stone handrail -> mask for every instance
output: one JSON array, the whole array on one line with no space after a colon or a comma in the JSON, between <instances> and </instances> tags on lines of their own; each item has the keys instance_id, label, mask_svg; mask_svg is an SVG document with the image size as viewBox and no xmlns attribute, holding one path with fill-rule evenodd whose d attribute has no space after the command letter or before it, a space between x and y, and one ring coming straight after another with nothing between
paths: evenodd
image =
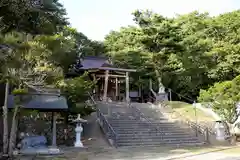
<instances>
[{"instance_id":1,"label":"stone handrail","mask_svg":"<svg viewBox=\"0 0 240 160\"><path fill-rule=\"evenodd\" d=\"M98 119L101 126L103 130L108 137L106 138L110 138L112 141L109 142L116 147L118 146L117 143L118 136L117 134L109 123L107 119L103 114L103 112L102 114L100 110L97 106L96 110ZM88 93L90 97L90 98L95 105L97 104L97 103L94 98L90 93Z\"/></svg>"},{"instance_id":2,"label":"stone handrail","mask_svg":"<svg viewBox=\"0 0 240 160\"><path fill-rule=\"evenodd\" d=\"M101 112L99 108L97 108L97 116L99 120L101 126L103 130L108 137L106 138L109 138L113 141L111 142L110 140L110 143L116 147L118 146L117 144L118 136L117 134L109 123L107 119Z\"/></svg>"}]
</instances>

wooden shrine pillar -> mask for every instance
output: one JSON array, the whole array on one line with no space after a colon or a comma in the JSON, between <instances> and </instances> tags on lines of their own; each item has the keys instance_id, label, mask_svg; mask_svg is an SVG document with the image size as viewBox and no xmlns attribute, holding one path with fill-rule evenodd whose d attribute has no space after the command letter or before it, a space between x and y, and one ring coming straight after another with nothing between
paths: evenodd
<instances>
[{"instance_id":1,"label":"wooden shrine pillar","mask_svg":"<svg viewBox=\"0 0 240 160\"><path fill-rule=\"evenodd\" d=\"M115 81L115 99L117 102L118 98L118 91L119 93L118 88L118 78L116 76Z\"/></svg>"},{"instance_id":2,"label":"wooden shrine pillar","mask_svg":"<svg viewBox=\"0 0 240 160\"><path fill-rule=\"evenodd\" d=\"M108 85L109 74L109 70L106 70L105 73L105 79L104 88L103 101L107 102L105 101L107 101L107 97Z\"/></svg>"},{"instance_id":3,"label":"wooden shrine pillar","mask_svg":"<svg viewBox=\"0 0 240 160\"><path fill-rule=\"evenodd\" d=\"M96 84L95 87L93 89L94 98L96 98L97 86ZM96 76L97 75L93 74L93 79L95 83L96 81Z\"/></svg>"},{"instance_id":4,"label":"wooden shrine pillar","mask_svg":"<svg viewBox=\"0 0 240 160\"><path fill-rule=\"evenodd\" d=\"M129 91L129 72L126 72L126 102L129 103L130 102Z\"/></svg>"}]
</instances>

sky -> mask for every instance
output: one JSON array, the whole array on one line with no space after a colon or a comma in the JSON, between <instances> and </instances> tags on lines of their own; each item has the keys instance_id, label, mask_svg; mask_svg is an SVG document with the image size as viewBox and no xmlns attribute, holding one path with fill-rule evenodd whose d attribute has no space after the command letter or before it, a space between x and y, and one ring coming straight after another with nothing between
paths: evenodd
<instances>
[{"instance_id":1,"label":"sky","mask_svg":"<svg viewBox=\"0 0 240 160\"><path fill-rule=\"evenodd\" d=\"M112 30L117 30L123 26L134 25L133 18L131 14L134 10L141 9L148 9L161 14L167 17L172 17L177 14L185 14L196 10L202 12L208 12L214 16L223 13L232 11L240 8L240 0L60 0L63 4L67 11L71 26L75 28L80 32L84 33L89 38L93 40L103 40L105 36Z\"/></svg>"}]
</instances>

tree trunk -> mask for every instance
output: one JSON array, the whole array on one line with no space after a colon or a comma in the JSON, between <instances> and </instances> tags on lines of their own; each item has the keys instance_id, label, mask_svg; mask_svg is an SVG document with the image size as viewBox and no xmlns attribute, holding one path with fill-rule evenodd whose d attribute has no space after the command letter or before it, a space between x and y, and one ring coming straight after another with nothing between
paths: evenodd
<instances>
[{"instance_id":1,"label":"tree trunk","mask_svg":"<svg viewBox=\"0 0 240 160\"><path fill-rule=\"evenodd\" d=\"M5 88L5 95L4 106L2 107L3 111L3 154L7 154L8 152L8 103L9 87L9 81L7 80Z\"/></svg>"},{"instance_id":2,"label":"tree trunk","mask_svg":"<svg viewBox=\"0 0 240 160\"><path fill-rule=\"evenodd\" d=\"M11 134L10 132L9 144L8 153L9 157L12 157L13 155L13 151L15 147L16 141L17 130L18 118L17 116L18 114L19 105L16 105L14 111L14 113L12 119Z\"/></svg>"}]
</instances>

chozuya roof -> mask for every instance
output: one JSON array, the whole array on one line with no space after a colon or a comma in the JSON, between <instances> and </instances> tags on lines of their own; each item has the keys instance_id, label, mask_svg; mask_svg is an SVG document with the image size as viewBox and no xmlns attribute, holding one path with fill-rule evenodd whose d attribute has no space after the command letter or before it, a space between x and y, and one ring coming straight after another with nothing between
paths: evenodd
<instances>
[{"instance_id":1,"label":"chozuya roof","mask_svg":"<svg viewBox=\"0 0 240 160\"><path fill-rule=\"evenodd\" d=\"M89 70L94 69L107 70L124 71L132 72L136 72L136 70L132 69L128 69L118 68L114 67L112 63L110 62L108 58L104 57L88 56L86 56L81 59L81 66L77 69L84 70Z\"/></svg>"},{"instance_id":2,"label":"chozuya roof","mask_svg":"<svg viewBox=\"0 0 240 160\"><path fill-rule=\"evenodd\" d=\"M60 95L60 91L56 89L38 87L39 89L41 88L41 91L40 91L35 88L29 88L30 93L26 94L27 95L22 95L22 97L24 100L21 105L26 109L46 110L67 110L68 108L67 101L65 97ZM14 95L9 95L8 100L8 108L14 108Z\"/></svg>"},{"instance_id":3,"label":"chozuya roof","mask_svg":"<svg viewBox=\"0 0 240 160\"><path fill-rule=\"evenodd\" d=\"M59 96L45 95L34 95L27 101L22 104L22 105L25 109L29 109L46 110L67 110L68 108L67 102L65 97L61 96L57 97ZM9 95L8 100L8 107L9 109L14 108L14 97L13 95ZM30 94L29 96L31 96Z\"/></svg>"}]
</instances>

